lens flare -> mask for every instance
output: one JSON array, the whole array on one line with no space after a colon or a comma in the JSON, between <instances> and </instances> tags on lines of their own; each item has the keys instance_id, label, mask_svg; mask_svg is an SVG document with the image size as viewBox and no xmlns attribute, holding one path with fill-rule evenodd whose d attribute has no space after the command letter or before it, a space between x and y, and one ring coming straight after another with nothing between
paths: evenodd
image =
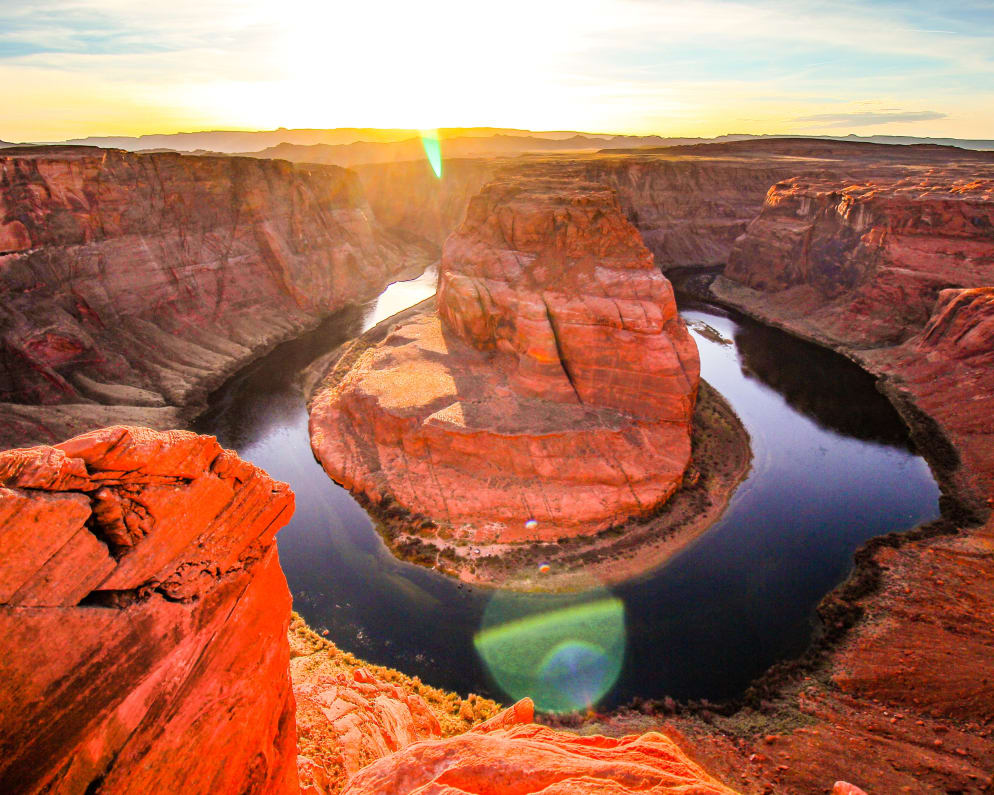
<instances>
[{"instance_id":1,"label":"lens flare","mask_svg":"<svg viewBox=\"0 0 994 795\"><path fill-rule=\"evenodd\" d=\"M512 700L530 696L540 710L550 712L570 712L588 708L610 691L619 676L624 658L626 639L623 602L600 587L593 592L544 598L504 593L491 600L484 617L484 628L473 638L477 651L498 685Z\"/></svg>"},{"instance_id":2,"label":"lens flare","mask_svg":"<svg viewBox=\"0 0 994 795\"><path fill-rule=\"evenodd\" d=\"M437 130L425 130L421 132L421 140L428 160L437 178L441 178L442 174L442 158L440 141Z\"/></svg>"}]
</instances>

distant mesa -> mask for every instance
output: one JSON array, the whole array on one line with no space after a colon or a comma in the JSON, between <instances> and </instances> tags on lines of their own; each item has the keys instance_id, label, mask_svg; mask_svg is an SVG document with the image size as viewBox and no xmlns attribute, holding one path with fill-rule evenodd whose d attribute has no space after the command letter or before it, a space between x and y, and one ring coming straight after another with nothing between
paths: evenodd
<instances>
[{"instance_id":1,"label":"distant mesa","mask_svg":"<svg viewBox=\"0 0 994 795\"><path fill-rule=\"evenodd\" d=\"M311 445L329 475L374 503L394 502L411 514L426 517L459 537L480 541L550 540L596 532L654 510L677 490L691 455L691 422L699 381L698 351L677 311L670 282L655 268L652 256L622 212L614 191L604 185L537 176L518 176L495 180L470 202L464 223L444 244L436 311L428 307L388 323L379 343L341 362L312 403Z\"/></svg>"}]
</instances>

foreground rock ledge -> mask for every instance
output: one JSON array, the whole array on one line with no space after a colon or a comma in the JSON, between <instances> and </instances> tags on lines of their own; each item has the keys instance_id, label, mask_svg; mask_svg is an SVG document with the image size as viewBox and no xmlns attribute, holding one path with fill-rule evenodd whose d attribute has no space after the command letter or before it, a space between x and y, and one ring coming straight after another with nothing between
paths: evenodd
<instances>
[{"instance_id":1,"label":"foreground rock ledge","mask_svg":"<svg viewBox=\"0 0 994 795\"><path fill-rule=\"evenodd\" d=\"M290 595L277 559L274 537L293 512L293 492L207 437L184 432L115 427L89 433L56 446L0 452L0 632L4 649L0 665L0 792L132 793L171 792L295 792L297 788L295 723L286 634L290 616Z\"/></svg>"},{"instance_id":2,"label":"foreground rock ledge","mask_svg":"<svg viewBox=\"0 0 994 795\"><path fill-rule=\"evenodd\" d=\"M352 778L345 794L424 792L484 795L541 793L547 795L642 792L659 794L734 795L734 791L719 783L696 764L668 737L656 731L619 738L571 735L531 723L534 707L527 699L468 732L452 739L420 741L365 768Z\"/></svg>"},{"instance_id":3,"label":"foreground rock ledge","mask_svg":"<svg viewBox=\"0 0 994 795\"><path fill-rule=\"evenodd\" d=\"M464 223L444 244L436 312L418 313L393 327L381 344L360 355L346 375L334 378L312 403L311 436L315 453L333 479L378 504L388 500L474 541L548 540L596 532L651 511L673 495L689 462L691 420L700 376L697 349L678 314L671 286L658 270L634 227L624 218L612 189L600 185L549 178L507 179L490 184L471 201Z\"/></svg>"}]
</instances>

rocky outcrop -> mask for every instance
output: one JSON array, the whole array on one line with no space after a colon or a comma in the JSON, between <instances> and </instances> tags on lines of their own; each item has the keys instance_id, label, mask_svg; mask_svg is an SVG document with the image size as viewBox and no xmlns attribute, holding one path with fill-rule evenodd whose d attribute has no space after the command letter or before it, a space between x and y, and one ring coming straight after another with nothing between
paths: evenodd
<instances>
[{"instance_id":1,"label":"rocky outcrop","mask_svg":"<svg viewBox=\"0 0 994 795\"><path fill-rule=\"evenodd\" d=\"M345 790L346 795L393 792L442 792L452 794L496 795L541 793L545 795L641 792L662 795L669 793L695 793L699 795L734 795L734 791L714 779L684 753L668 736L655 732L618 738L572 735L531 723L534 707L526 699L465 734L447 740L419 742L373 764L354 776Z\"/></svg>"},{"instance_id":2,"label":"rocky outcrop","mask_svg":"<svg viewBox=\"0 0 994 795\"><path fill-rule=\"evenodd\" d=\"M322 765L309 758L298 758L301 780L311 777L315 793L330 790L333 781L340 784L372 762L420 740L441 737L440 723L421 697L398 686L381 681L361 667L349 675L317 677L294 685L298 720L304 724L310 741L321 745L326 754L334 757Z\"/></svg>"},{"instance_id":3,"label":"rocky outcrop","mask_svg":"<svg viewBox=\"0 0 994 795\"><path fill-rule=\"evenodd\" d=\"M330 384L313 401L311 419L312 448L332 477L377 504L387 499L476 541L544 539L591 533L648 512L666 500L678 487L690 456L690 423L700 374L696 348L677 312L671 286L654 266L651 255L621 213L613 191L600 185L532 178L493 182L471 203L464 225L445 242L436 312L419 312L392 324L384 340L335 372Z\"/></svg>"},{"instance_id":4,"label":"rocky outcrop","mask_svg":"<svg viewBox=\"0 0 994 795\"><path fill-rule=\"evenodd\" d=\"M164 428L179 426L202 407L205 393L261 350L295 334L347 304L372 297L399 274L418 272L434 257L430 247L415 245L385 233L373 220L355 174L333 166L296 166L280 161L128 153L79 147L6 148L0 165L0 446L57 441L75 432L124 420Z\"/></svg>"},{"instance_id":5,"label":"rocky outcrop","mask_svg":"<svg viewBox=\"0 0 994 795\"><path fill-rule=\"evenodd\" d=\"M291 597L277 559L274 535L293 513L293 493L209 438L182 431L161 432L113 426L57 445L0 453L0 629L5 643L0 665L0 788L5 792L296 792L294 701L290 686L287 630Z\"/></svg>"}]
</instances>

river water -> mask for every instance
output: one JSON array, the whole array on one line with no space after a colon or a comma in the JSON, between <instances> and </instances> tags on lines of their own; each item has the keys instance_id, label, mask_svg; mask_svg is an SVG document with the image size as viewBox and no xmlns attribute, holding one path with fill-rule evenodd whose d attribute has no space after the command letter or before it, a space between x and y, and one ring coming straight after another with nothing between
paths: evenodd
<instances>
[{"instance_id":1,"label":"river water","mask_svg":"<svg viewBox=\"0 0 994 795\"><path fill-rule=\"evenodd\" d=\"M773 662L802 652L812 633L815 604L850 571L854 549L873 536L907 529L938 516L938 488L924 460L914 452L902 422L868 375L844 358L704 303L681 302L682 311L700 348L703 375L735 408L752 438L753 468L717 524L660 568L611 589L623 608L624 643L616 683L600 703L606 707L628 702L635 696L720 699L736 696ZM296 514L278 537L279 554L298 613L336 644L370 661L394 667L435 686L490 695L503 701L520 693L503 694L477 653L473 643L495 592L460 585L441 574L396 560L383 544L367 515L346 491L332 482L314 459L309 446L306 408L294 380L302 367L382 319L433 294L435 277L431 271L416 280L393 285L375 301L337 313L308 335L282 345L236 375L212 396L209 409L193 429L217 436L220 442L290 485L296 493Z\"/></svg>"}]
</instances>

